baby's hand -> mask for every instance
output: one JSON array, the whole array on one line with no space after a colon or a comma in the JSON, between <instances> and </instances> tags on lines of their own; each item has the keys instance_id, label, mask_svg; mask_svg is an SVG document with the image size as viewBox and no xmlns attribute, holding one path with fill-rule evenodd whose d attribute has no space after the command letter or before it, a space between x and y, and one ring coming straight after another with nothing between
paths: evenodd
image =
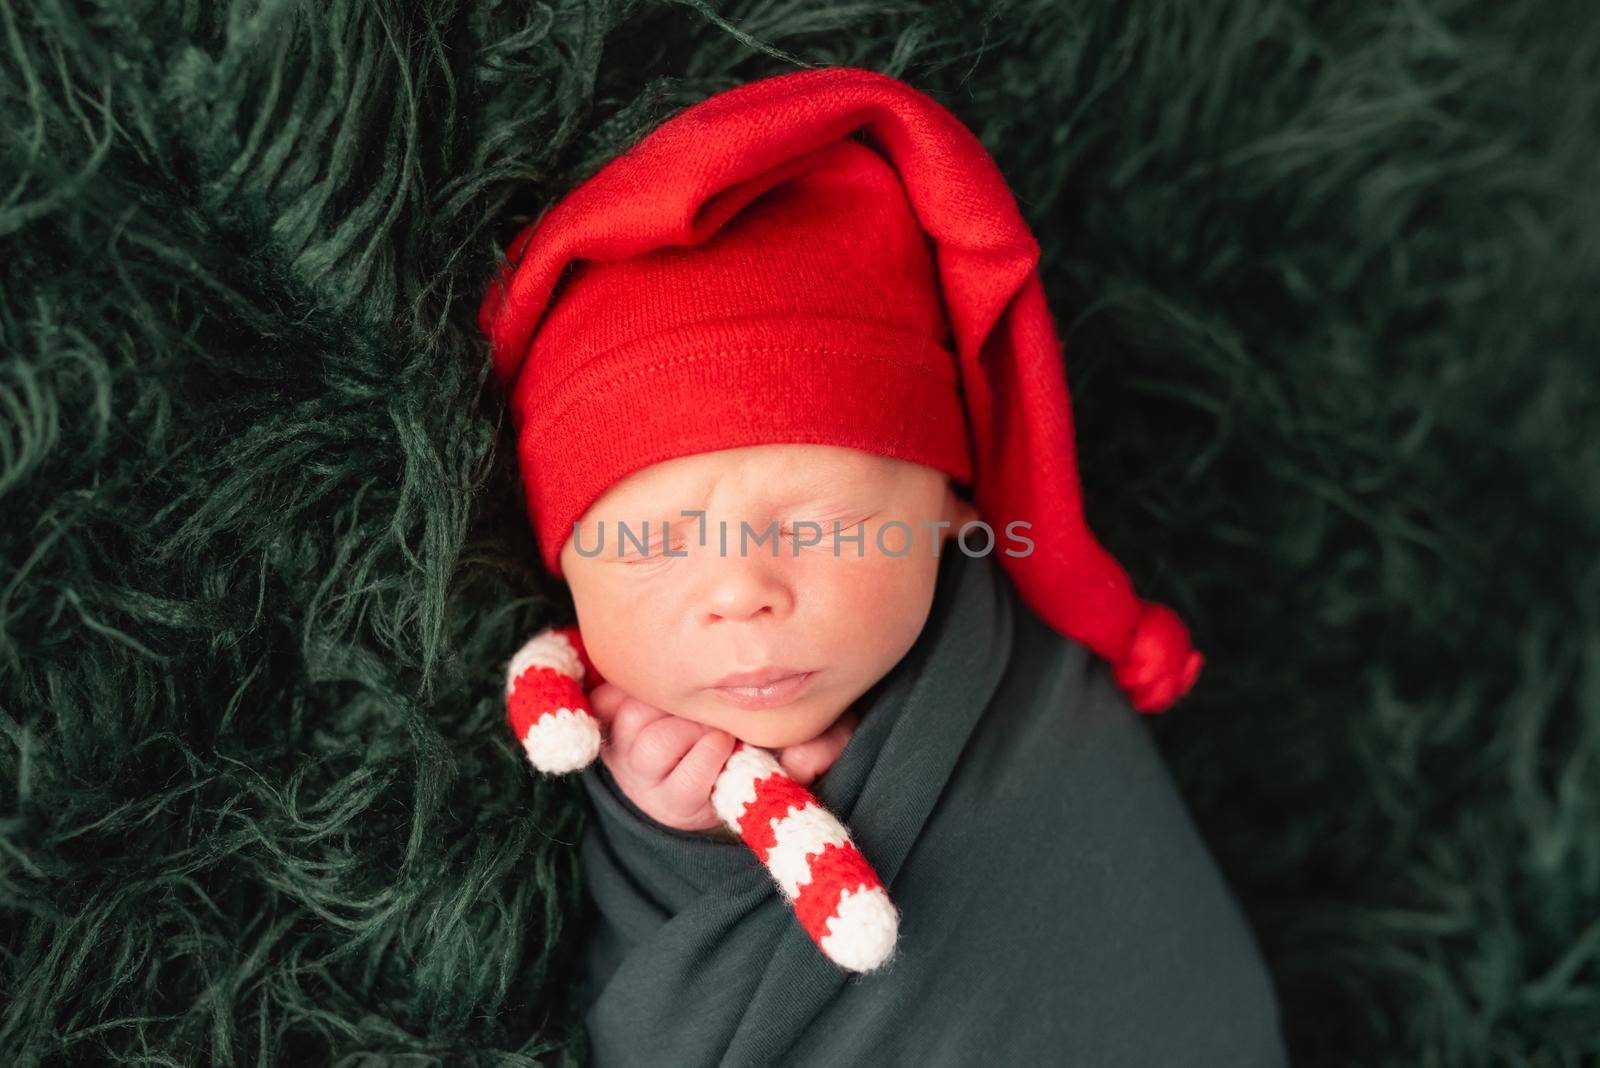
<instances>
[{"instance_id":1,"label":"baby's hand","mask_svg":"<svg viewBox=\"0 0 1600 1068\"><path fill-rule=\"evenodd\" d=\"M664 825L696 833L716 828L722 823L711 805L710 794L737 741L730 733L672 714L632 697L609 681L588 692L591 709L607 730L600 756L624 793L644 812ZM807 787L831 767L853 734L859 718L850 710L818 737L774 752L785 772Z\"/></svg>"},{"instance_id":2,"label":"baby's hand","mask_svg":"<svg viewBox=\"0 0 1600 1068\"><path fill-rule=\"evenodd\" d=\"M710 802L710 793L737 740L729 733L669 713L634 698L608 681L589 691L590 708L607 730L600 756L621 789L641 810L662 824L684 831L706 831L721 824Z\"/></svg>"},{"instance_id":3,"label":"baby's hand","mask_svg":"<svg viewBox=\"0 0 1600 1068\"><path fill-rule=\"evenodd\" d=\"M859 716L851 709L845 712L824 732L811 740L779 749L775 753L783 770L803 786L810 786L836 762L851 738L859 722Z\"/></svg>"}]
</instances>

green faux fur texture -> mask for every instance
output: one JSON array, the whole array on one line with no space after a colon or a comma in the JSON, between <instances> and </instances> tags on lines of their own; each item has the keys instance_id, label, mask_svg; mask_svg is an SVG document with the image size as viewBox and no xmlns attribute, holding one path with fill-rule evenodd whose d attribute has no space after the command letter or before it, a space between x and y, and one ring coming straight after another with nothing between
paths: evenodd
<instances>
[{"instance_id":1,"label":"green faux fur texture","mask_svg":"<svg viewBox=\"0 0 1600 1068\"><path fill-rule=\"evenodd\" d=\"M564 611L564 590L541 574L517 487L509 429L473 316L502 244L552 199L673 111L743 81L808 65L865 65L908 80L948 105L994 153L1042 242L1045 280L1066 341L1090 522L1147 595L1175 606L1209 659L1197 690L1152 727L1268 955L1298 1065L1568 1065L1600 1059L1600 25L1590 0L876 2L597 3L0 1L0 1060L6 1064L509 1065L576 1062L587 1040L566 995L587 912L573 848L586 816L575 784L537 780L503 727L501 663L534 628Z\"/></svg>"}]
</instances>

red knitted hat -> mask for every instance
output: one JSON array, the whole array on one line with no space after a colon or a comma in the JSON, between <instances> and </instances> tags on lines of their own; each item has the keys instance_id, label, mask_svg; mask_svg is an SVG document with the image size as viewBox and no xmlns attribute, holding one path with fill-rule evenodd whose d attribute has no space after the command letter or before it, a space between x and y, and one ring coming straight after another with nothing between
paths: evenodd
<instances>
[{"instance_id":1,"label":"red knitted hat","mask_svg":"<svg viewBox=\"0 0 1600 1068\"><path fill-rule=\"evenodd\" d=\"M1036 268L1039 248L997 166L974 135L940 104L901 81L866 69L824 68L780 75L727 90L680 112L562 198L517 236L479 311L498 382L510 392L521 476L545 565L560 578L559 555L576 521L609 486L635 470L679 456L755 444L803 441L847 446L934 467L969 488L981 517L1000 535L1016 520L1035 547L1022 557L994 548L1022 597L1043 621L1107 659L1136 709L1160 712L1190 688L1203 662L1175 612L1137 597L1124 570L1095 540L1082 515L1062 348Z\"/></svg>"}]
</instances>

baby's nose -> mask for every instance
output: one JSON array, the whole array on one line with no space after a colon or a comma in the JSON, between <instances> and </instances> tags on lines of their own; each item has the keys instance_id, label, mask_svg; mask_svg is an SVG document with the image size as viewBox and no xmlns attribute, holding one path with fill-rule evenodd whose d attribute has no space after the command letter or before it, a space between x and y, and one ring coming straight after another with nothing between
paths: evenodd
<instances>
[{"instance_id":1,"label":"baby's nose","mask_svg":"<svg viewBox=\"0 0 1600 1068\"><path fill-rule=\"evenodd\" d=\"M794 605L793 589L779 561L742 559L731 555L710 562L702 596L701 618L705 625L734 621L775 620L785 618L792 612Z\"/></svg>"}]
</instances>

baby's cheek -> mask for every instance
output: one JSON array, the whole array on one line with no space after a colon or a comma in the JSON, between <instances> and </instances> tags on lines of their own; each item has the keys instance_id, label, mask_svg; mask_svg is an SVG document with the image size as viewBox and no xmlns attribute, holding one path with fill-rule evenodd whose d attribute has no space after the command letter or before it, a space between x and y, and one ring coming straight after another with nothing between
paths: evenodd
<instances>
[{"instance_id":1,"label":"baby's cheek","mask_svg":"<svg viewBox=\"0 0 1600 1068\"><path fill-rule=\"evenodd\" d=\"M818 631L827 637L819 644L819 653L861 676L867 686L891 669L920 634L931 607L937 561L920 557L889 557L870 550L865 558L838 563L819 576L807 592L818 599Z\"/></svg>"},{"instance_id":2,"label":"baby's cheek","mask_svg":"<svg viewBox=\"0 0 1600 1068\"><path fill-rule=\"evenodd\" d=\"M651 703L661 696L659 681L665 670L671 678L669 659L659 640L652 640L646 612L606 611L601 606L578 606L579 622L587 654L601 676L633 697Z\"/></svg>"}]
</instances>

